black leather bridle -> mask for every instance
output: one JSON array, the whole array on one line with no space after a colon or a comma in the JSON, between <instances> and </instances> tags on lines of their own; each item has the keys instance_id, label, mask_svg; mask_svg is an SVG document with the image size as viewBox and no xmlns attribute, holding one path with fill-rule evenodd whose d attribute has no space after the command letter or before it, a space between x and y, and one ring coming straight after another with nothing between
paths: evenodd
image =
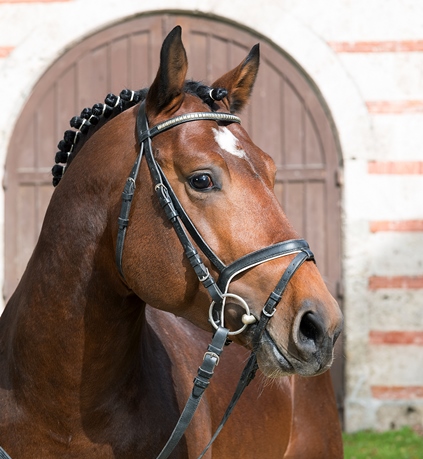
<instances>
[{"instance_id":1,"label":"black leather bridle","mask_svg":"<svg viewBox=\"0 0 423 459\"><path fill-rule=\"evenodd\" d=\"M242 373L238 386L217 430L199 458L203 456L219 433L245 388L254 377L257 367L256 352L268 322L274 314L288 283L296 271L305 261L314 260L314 256L305 240L299 239L284 241L255 251L244 256L228 265L224 264L204 240L181 205L161 168L154 158L151 141L153 137L175 126L191 121L210 120L223 123L240 123L240 118L229 113L209 112L190 113L172 118L149 129L145 108L145 102L141 102L137 118L137 132L140 145L140 151L125 185L122 195L122 205L118 223L118 231L116 249L116 263L120 274L124 278L122 263L124 242L129 220L130 209L140 165L143 155L145 155L157 196L183 247L185 253L199 280L208 291L212 300L209 313L209 319L215 330L212 342L205 353L203 362L199 368L192 392L173 432L157 459L166 459L180 440L189 424L219 361L220 355L230 335L241 333L248 326L254 324L255 328L252 343L252 353ZM240 296L228 293L230 283L237 275L262 263L292 254L296 254L265 303L259 319L252 315L247 304ZM224 315L225 301L233 296L244 309L245 313L242 317L243 326L237 331L230 331L224 327ZM202 261L194 243L214 266L219 273L217 283Z\"/></svg>"}]
</instances>

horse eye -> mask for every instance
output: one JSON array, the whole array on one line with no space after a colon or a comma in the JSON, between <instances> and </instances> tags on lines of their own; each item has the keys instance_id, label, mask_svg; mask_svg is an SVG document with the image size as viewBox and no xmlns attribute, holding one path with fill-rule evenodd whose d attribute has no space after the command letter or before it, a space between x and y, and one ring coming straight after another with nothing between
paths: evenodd
<instances>
[{"instance_id":1,"label":"horse eye","mask_svg":"<svg viewBox=\"0 0 423 459\"><path fill-rule=\"evenodd\" d=\"M207 174L201 174L193 176L189 180L190 185L193 189L200 190L207 190L213 188L214 184L212 178Z\"/></svg>"}]
</instances>

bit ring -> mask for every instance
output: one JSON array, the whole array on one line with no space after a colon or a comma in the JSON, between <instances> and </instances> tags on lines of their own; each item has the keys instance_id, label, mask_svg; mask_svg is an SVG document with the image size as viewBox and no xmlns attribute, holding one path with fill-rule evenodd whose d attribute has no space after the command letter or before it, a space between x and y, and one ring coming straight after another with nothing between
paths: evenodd
<instances>
[{"instance_id":1,"label":"bit ring","mask_svg":"<svg viewBox=\"0 0 423 459\"><path fill-rule=\"evenodd\" d=\"M250 324L256 322L256 319L250 312L249 306L243 298L235 294L229 293L222 294L223 301L221 313L222 321L222 326L223 326L225 302L226 298L232 298L238 300L240 306L244 308L246 312L242 317L242 321L244 325L239 329L234 331L230 331L227 335L236 335L242 333L246 328ZM212 326L217 330L219 326L213 319L213 309L216 301L213 301L210 306L209 311L209 320Z\"/></svg>"}]
</instances>

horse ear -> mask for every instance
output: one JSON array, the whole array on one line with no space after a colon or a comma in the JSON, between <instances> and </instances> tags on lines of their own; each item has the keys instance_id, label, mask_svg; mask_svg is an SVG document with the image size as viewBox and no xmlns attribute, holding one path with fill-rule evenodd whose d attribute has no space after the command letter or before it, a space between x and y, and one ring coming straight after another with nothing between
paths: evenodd
<instances>
[{"instance_id":1,"label":"horse ear","mask_svg":"<svg viewBox=\"0 0 423 459\"><path fill-rule=\"evenodd\" d=\"M181 38L181 26L176 26L168 35L163 42L160 55L160 65L156 77L149 90L146 99L146 112L155 115L164 110L172 111L178 107L182 102L183 96L183 88L186 76L188 64L186 53Z\"/></svg>"},{"instance_id":2,"label":"horse ear","mask_svg":"<svg viewBox=\"0 0 423 459\"><path fill-rule=\"evenodd\" d=\"M231 112L234 113L241 111L248 101L250 97L255 81L258 72L260 59L259 44L256 44L252 49L244 61L235 68L224 75L213 83L212 87L219 87L227 89L228 93L227 98L229 102L229 107Z\"/></svg>"}]
</instances>

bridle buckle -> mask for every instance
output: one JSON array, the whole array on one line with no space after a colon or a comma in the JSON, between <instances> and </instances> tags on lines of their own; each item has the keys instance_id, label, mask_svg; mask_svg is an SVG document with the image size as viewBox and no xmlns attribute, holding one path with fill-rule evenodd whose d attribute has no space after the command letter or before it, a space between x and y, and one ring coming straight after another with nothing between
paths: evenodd
<instances>
[{"instance_id":1,"label":"bridle buckle","mask_svg":"<svg viewBox=\"0 0 423 459\"><path fill-rule=\"evenodd\" d=\"M213 352L209 351L206 351L204 355L203 360L207 357L205 356L209 356L216 359L216 366L218 365L220 360L220 356Z\"/></svg>"},{"instance_id":2,"label":"bridle buckle","mask_svg":"<svg viewBox=\"0 0 423 459\"><path fill-rule=\"evenodd\" d=\"M199 281L201 282L205 282L210 276L210 273L207 267L205 267L205 275L203 277L199 277Z\"/></svg>"},{"instance_id":3,"label":"bridle buckle","mask_svg":"<svg viewBox=\"0 0 423 459\"><path fill-rule=\"evenodd\" d=\"M267 312L266 308L264 308L262 309L262 313L269 318L273 317L273 315L274 315L276 311L276 307L275 306L271 312L269 312L271 313Z\"/></svg>"}]
</instances>

